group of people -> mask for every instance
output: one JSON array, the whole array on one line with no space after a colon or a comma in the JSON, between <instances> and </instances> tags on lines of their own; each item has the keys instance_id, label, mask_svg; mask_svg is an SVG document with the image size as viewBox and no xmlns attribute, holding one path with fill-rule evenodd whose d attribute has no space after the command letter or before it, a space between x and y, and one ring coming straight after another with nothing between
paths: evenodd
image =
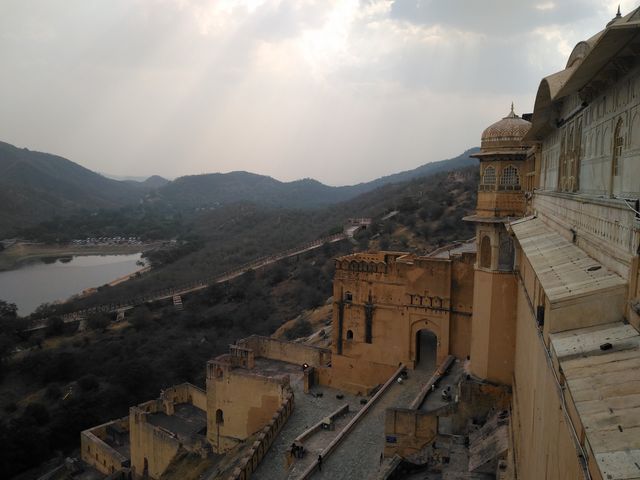
<instances>
[{"instance_id":1,"label":"group of people","mask_svg":"<svg viewBox=\"0 0 640 480\"><path fill-rule=\"evenodd\" d=\"M297 458L299 459L303 458L305 451L304 446L298 443L299 442L294 442L291 446L291 455L293 458Z\"/></svg>"}]
</instances>

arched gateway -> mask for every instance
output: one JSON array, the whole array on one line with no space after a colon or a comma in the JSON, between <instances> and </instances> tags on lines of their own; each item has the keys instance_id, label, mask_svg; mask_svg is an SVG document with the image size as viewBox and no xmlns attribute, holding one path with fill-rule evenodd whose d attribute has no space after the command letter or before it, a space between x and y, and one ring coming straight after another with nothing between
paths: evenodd
<instances>
[{"instance_id":1,"label":"arched gateway","mask_svg":"<svg viewBox=\"0 0 640 480\"><path fill-rule=\"evenodd\" d=\"M334 282L334 295L331 383L334 387L356 392L366 392L383 383L402 365L410 369L433 370L450 354L463 358L469 355L473 279L475 251L457 254L445 252L443 256L424 257L387 252L353 254L336 260L336 272ZM384 266L374 270L356 267L360 262L364 265L375 264ZM455 342L450 344L450 338L455 338ZM455 330L455 337L450 333Z\"/></svg>"}]
</instances>

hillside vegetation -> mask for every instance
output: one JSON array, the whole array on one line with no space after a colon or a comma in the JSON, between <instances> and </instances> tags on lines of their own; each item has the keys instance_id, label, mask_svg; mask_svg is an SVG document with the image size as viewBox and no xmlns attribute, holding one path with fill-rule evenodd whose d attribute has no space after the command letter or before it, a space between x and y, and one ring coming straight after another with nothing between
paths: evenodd
<instances>
[{"instance_id":1,"label":"hillside vegetation","mask_svg":"<svg viewBox=\"0 0 640 480\"><path fill-rule=\"evenodd\" d=\"M184 311L178 311L168 302L143 305L128 313L125 322L113 323L111 317L99 315L89 318L87 332L66 331L62 321L54 316L45 331L27 338L16 335L19 319L0 303L0 408L3 414L0 424L0 463L8 477L40 464L59 450L65 456L78 447L80 430L126 414L129 406L157 396L161 388L187 381L204 387L205 361L227 350L229 342L253 334L271 335L289 320L298 319L283 334L290 338L311 333L310 319L319 315L303 314L321 306L321 317L326 319L329 313L325 305L332 292L333 258L358 250L388 248L422 253L445 243L472 236L472 229L459 220L474 210L478 169L472 167L451 173L441 173L393 185L387 185L343 203L311 212L266 208L244 203L208 211L188 220L184 227L189 235L171 251L159 255L154 273L116 287L104 288L86 303L129 295L133 292L223 270L242 262L339 229L346 218L353 216L372 216L374 221L370 229L359 233L354 242L345 241L323 247L184 297ZM13 355L17 345L22 351Z\"/></svg>"},{"instance_id":2,"label":"hillside vegetation","mask_svg":"<svg viewBox=\"0 0 640 480\"><path fill-rule=\"evenodd\" d=\"M157 191L159 196L171 205L186 208L195 208L221 205L238 202L249 202L269 207L292 208L303 209L320 207L346 201L387 184L404 182L416 178L428 176L440 172L454 170L478 164L476 160L470 157L478 149L470 149L459 156L451 159L425 164L415 169L379 178L373 181L350 186L336 187L328 186L312 179L306 179L289 182L282 182L270 177L246 172L235 172L188 176L180 177Z\"/></svg>"},{"instance_id":3,"label":"hillside vegetation","mask_svg":"<svg viewBox=\"0 0 640 480\"><path fill-rule=\"evenodd\" d=\"M14 233L19 226L35 224L56 215L64 214L81 209L114 208L139 201L141 194L140 189L126 183L108 179L62 157L18 148L6 143L0 142L0 224L0 237Z\"/></svg>"},{"instance_id":4,"label":"hillside vegetation","mask_svg":"<svg viewBox=\"0 0 640 480\"><path fill-rule=\"evenodd\" d=\"M384 185L476 164L470 156L476 149L470 150L455 158L426 164L415 169L352 186L336 187L328 186L310 178L286 183L266 176L243 172L238 172L185 176L170 182L160 176L153 176L142 182L112 180L59 156L22 149L0 141L0 201L4 207L0 211L0 238L15 236L46 242L62 242L87 236L132 235L156 239L161 235L180 235L180 228L172 231L165 228L167 223L180 224L182 215L190 216L237 203L252 203L262 208L315 209L343 202ZM152 227L153 222L165 224L159 228ZM145 228L135 228L142 223Z\"/></svg>"},{"instance_id":5,"label":"hillside vegetation","mask_svg":"<svg viewBox=\"0 0 640 480\"><path fill-rule=\"evenodd\" d=\"M403 183L387 185L337 205L318 210L306 211L266 208L244 203L227 206L200 214L182 225L184 233L174 247L144 253L154 266L151 271L126 283L111 287L103 286L92 296L45 310L62 313L98 304L124 301L147 292L178 285L219 274L266 255L273 254L329 234L340 232L348 218L365 216L373 218L373 226L357 236L358 246L363 249L411 250L422 254L449 242L467 239L473 236L473 228L460 220L475 207L477 174L477 168L471 167L454 173L441 173ZM383 221L385 214L396 211L395 216Z\"/></svg>"}]
</instances>

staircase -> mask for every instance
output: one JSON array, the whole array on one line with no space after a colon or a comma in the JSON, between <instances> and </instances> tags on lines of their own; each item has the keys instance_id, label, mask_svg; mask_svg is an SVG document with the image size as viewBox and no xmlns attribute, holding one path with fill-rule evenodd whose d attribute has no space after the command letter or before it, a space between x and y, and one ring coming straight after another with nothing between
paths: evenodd
<instances>
[{"instance_id":1,"label":"staircase","mask_svg":"<svg viewBox=\"0 0 640 480\"><path fill-rule=\"evenodd\" d=\"M174 295L173 298L173 303L177 310L181 311L184 309L183 306L182 299L180 295Z\"/></svg>"}]
</instances>

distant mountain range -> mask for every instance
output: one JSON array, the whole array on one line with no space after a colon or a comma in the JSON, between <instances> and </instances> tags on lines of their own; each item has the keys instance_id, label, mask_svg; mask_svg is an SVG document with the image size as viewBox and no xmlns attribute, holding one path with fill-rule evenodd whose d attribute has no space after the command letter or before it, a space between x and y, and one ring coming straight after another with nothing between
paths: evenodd
<instances>
[{"instance_id":1,"label":"distant mountain range","mask_svg":"<svg viewBox=\"0 0 640 480\"><path fill-rule=\"evenodd\" d=\"M101 175L59 156L27 150L0 141L0 238L14 234L23 227L36 224L57 215L67 215L80 210L110 209L141 203L153 189L155 201L164 201L175 207L188 209L216 206L242 201L255 203L264 206L294 208L315 208L347 200L386 184L400 182L440 172L454 170L478 163L469 156L478 150L471 149L452 159L428 163L415 169L380 178L373 181L351 186L335 187L325 185L313 179L306 179L290 182L282 182L270 177L246 172L238 172L184 176L171 181L155 175L141 182L132 180L114 180Z\"/></svg>"},{"instance_id":2,"label":"distant mountain range","mask_svg":"<svg viewBox=\"0 0 640 480\"><path fill-rule=\"evenodd\" d=\"M454 158L425 164L414 169L387 176L368 182L350 186L333 187L325 185L313 179L305 179L289 182L282 182L270 177L242 171L188 176L180 177L169 183L158 191L163 198L176 206L191 208L203 206L215 206L240 201L247 201L269 206L293 208L315 208L345 201L389 183L397 183L441 172L454 170L477 164L477 160L470 156L480 149L473 148Z\"/></svg>"}]
</instances>

